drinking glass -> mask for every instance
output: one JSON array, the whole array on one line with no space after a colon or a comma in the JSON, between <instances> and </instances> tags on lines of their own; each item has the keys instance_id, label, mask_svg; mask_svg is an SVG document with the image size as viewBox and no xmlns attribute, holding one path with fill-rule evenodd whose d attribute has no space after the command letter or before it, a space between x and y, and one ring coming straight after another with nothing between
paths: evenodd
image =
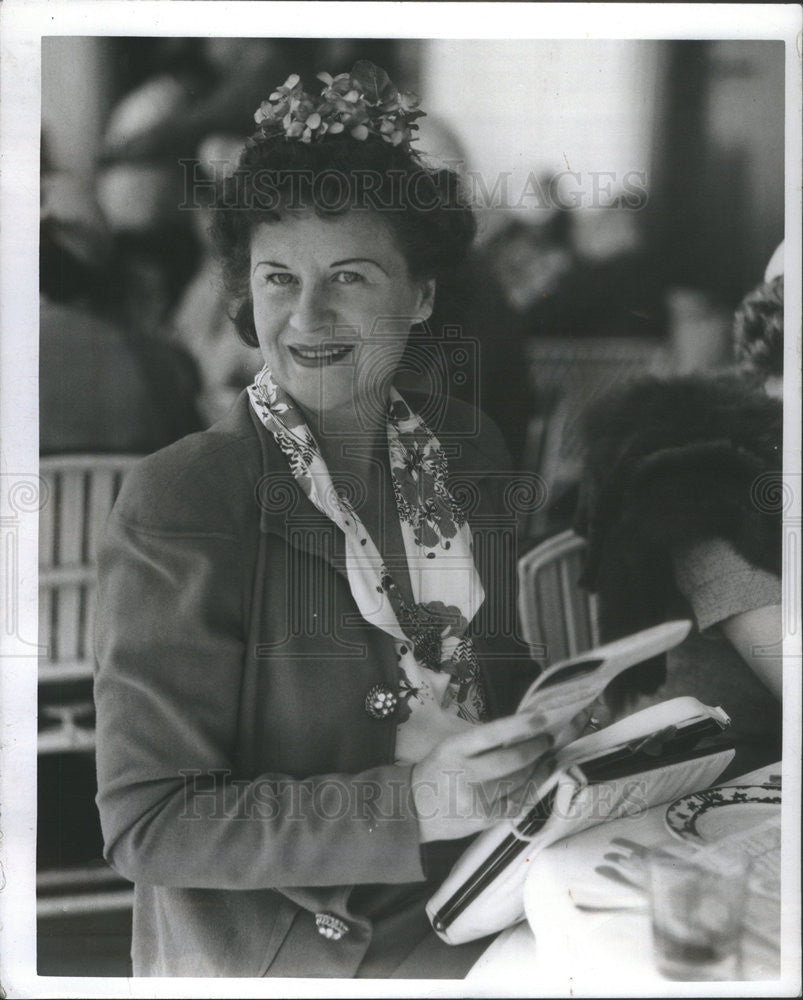
<instances>
[{"instance_id":1,"label":"drinking glass","mask_svg":"<svg viewBox=\"0 0 803 1000\"><path fill-rule=\"evenodd\" d=\"M714 857L684 857L657 850L647 857L654 950L658 970L669 979L691 981L731 981L741 978L741 942L750 866L750 857L738 851Z\"/></svg>"}]
</instances>

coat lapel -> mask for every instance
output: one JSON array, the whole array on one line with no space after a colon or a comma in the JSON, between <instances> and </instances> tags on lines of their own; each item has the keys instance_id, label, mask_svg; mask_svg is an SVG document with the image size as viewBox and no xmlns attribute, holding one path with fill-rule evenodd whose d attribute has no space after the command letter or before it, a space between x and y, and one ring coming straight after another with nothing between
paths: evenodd
<instances>
[{"instance_id":1,"label":"coat lapel","mask_svg":"<svg viewBox=\"0 0 803 1000\"><path fill-rule=\"evenodd\" d=\"M323 559L348 582L345 560L345 548L342 533L335 524L315 507L299 486L288 467L286 459L272 436L264 427L253 412L246 397L247 413L259 440L261 453L261 474L254 491L254 499L259 509L260 531L278 536L300 552Z\"/></svg>"},{"instance_id":2,"label":"coat lapel","mask_svg":"<svg viewBox=\"0 0 803 1000\"><path fill-rule=\"evenodd\" d=\"M254 502L258 505L260 532L277 535L301 553L323 559L348 583L346 567L344 538L337 526L315 507L299 486L288 467L286 458L270 433L262 424L250 406L247 393L243 392L227 422L233 423L239 433L255 433L260 446L261 470L254 488ZM491 518L498 530L499 512L491 499L494 493L501 493L500 483L490 482L500 476L498 469L493 469L488 456L469 434L461 438L456 452L448 443L445 448L449 463L449 483L459 498L467 497L469 522L477 530ZM487 590L484 567L480 565L479 569Z\"/></svg>"},{"instance_id":3,"label":"coat lapel","mask_svg":"<svg viewBox=\"0 0 803 1000\"><path fill-rule=\"evenodd\" d=\"M311 503L289 470L286 459L271 435L253 412L245 392L224 422L227 430L241 436L256 435L261 455L252 494L259 511L260 536L273 535L304 555L325 560L349 588L345 559L345 547L342 532ZM461 500L465 496L469 521L477 539L481 533L498 534L503 521L510 521L510 531L515 532L513 512L506 516L502 497L507 486L519 481L500 471L488 452L487 442L462 437L457 450L446 444L450 470L449 483ZM502 575L510 575L511 585L515 586L515 566L501 567L495 557L488 562L484 556L484 544L475 545L475 556L488 599L499 600ZM377 637L378 667L383 678L391 682L395 679L397 663L392 637L383 633ZM526 673L525 682L531 680L533 666L525 647L514 641L505 659L506 669ZM495 716L511 711L516 702L500 705L494 696L489 704ZM264 546L260 545L262 555L257 558L257 574L266 572ZM485 678L489 693L494 687L495 668ZM474 635L483 651L487 645L484 636ZM516 692L527 684L512 685ZM485 655L480 657L485 675ZM488 612L480 608L479 619ZM513 661L523 661L514 668ZM515 554L515 538L511 549Z\"/></svg>"}]
</instances>

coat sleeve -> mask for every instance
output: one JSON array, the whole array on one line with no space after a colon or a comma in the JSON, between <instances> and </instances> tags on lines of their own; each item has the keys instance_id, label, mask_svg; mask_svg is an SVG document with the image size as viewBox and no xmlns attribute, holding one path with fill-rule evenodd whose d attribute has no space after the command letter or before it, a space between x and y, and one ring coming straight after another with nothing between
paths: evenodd
<instances>
[{"instance_id":1,"label":"coat sleeve","mask_svg":"<svg viewBox=\"0 0 803 1000\"><path fill-rule=\"evenodd\" d=\"M356 774L334 773L297 781L276 772L241 781L235 770L238 712L244 655L244 610L248 602L238 539L212 531L181 532L134 525L113 511L99 559L99 593L96 635L96 677L98 802L107 860L125 877L148 884L199 888L250 889L380 882L404 883L423 880L417 822L410 792L410 767L381 766Z\"/></svg>"}]
</instances>

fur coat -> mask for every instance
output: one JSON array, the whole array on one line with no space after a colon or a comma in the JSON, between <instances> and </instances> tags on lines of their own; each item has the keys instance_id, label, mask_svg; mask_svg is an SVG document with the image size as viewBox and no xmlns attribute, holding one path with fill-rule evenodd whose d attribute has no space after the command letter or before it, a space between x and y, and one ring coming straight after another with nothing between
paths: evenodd
<instances>
[{"instance_id":1,"label":"fur coat","mask_svg":"<svg viewBox=\"0 0 803 1000\"><path fill-rule=\"evenodd\" d=\"M700 541L717 537L729 541L749 564L780 576L781 544L782 404L736 375L648 378L631 384L591 406L583 418L585 466L574 530L588 539L587 561L581 584L599 595L600 629L604 641L665 621L680 598L674 583L673 556ZM652 693L665 679L664 657L624 674L609 693L615 702L627 693Z\"/></svg>"}]
</instances>

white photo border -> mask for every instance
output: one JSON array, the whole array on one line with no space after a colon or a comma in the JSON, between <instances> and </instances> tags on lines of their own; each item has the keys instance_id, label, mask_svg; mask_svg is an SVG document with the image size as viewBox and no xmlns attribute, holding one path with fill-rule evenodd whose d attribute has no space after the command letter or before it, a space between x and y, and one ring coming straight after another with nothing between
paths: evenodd
<instances>
[{"instance_id":1,"label":"white photo border","mask_svg":"<svg viewBox=\"0 0 803 1000\"><path fill-rule=\"evenodd\" d=\"M40 89L40 41L46 35L236 36L410 38L775 39L786 42L786 228L784 470L792 501L785 515L796 543L785 552L786 602L799 601L801 534L800 404L801 230L801 8L796 4L553 4L522 3L218 3L213 0L73 0L64 4L39 0L5 0L0 6L2 202L0 369L0 428L2 435L0 506L4 584L0 705L0 801L3 805L0 845L0 983L9 997L204 997L431 996L473 995L465 983L442 981L127 979L38 977L36 973L35 927L37 531L32 495L38 481L38 260ZM795 634L785 638L786 678L784 692L784 887L782 979L773 983L709 984L706 996L792 996L800 990L800 913L799 878L800 836L801 688L800 608L798 602ZM515 969L509 983L501 983L495 995L530 996L540 991L538 983L515 983ZM668 984L666 994L649 987L641 995L699 995L700 985ZM614 986L600 985L599 995L620 995Z\"/></svg>"}]
</instances>

